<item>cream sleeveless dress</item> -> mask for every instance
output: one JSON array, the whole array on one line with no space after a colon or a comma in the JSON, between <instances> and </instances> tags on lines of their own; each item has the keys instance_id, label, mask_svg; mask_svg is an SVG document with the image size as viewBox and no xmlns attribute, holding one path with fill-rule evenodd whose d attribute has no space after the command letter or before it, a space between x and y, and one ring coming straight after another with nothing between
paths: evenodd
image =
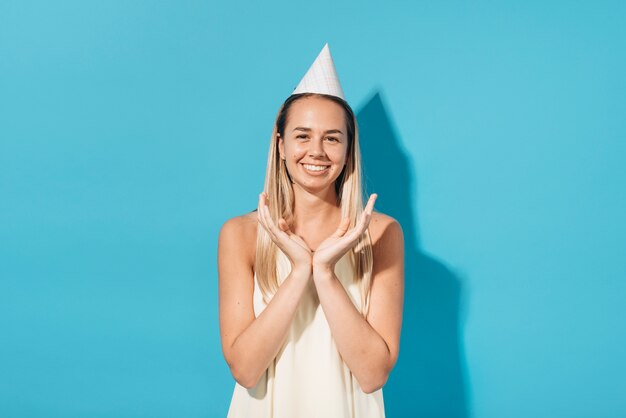
<instances>
[{"instance_id":1,"label":"cream sleeveless dress","mask_svg":"<svg viewBox=\"0 0 626 418\"><path fill-rule=\"evenodd\" d=\"M254 388L247 389L236 382L227 418L385 418L382 388L370 394L363 393L356 379L343 361L333 339L313 282L311 280L300 301L285 342L278 354ZM355 306L360 309L361 299L359 282L353 282L353 270L349 261L349 252L336 263L335 272ZM277 260L278 279L280 284L287 277L291 268L288 258L278 249ZM254 280L254 311L257 318L265 307L255 273Z\"/></svg>"}]
</instances>

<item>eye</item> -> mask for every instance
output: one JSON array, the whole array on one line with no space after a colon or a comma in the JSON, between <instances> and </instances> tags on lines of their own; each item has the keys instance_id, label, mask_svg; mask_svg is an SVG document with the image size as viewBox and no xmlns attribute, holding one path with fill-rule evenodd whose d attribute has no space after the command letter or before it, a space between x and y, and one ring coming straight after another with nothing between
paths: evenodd
<instances>
[{"instance_id":1,"label":"eye","mask_svg":"<svg viewBox=\"0 0 626 418\"><path fill-rule=\"evenodd\" d=\"M327 137L327 139L333 142L338 142L338 138L334 137Z\"/></svg>"},{"instance_id":2,"label":"eye","mask_svg":"<svg viewBox=\"0 0 626 418\"><path fill-rule=\"evenodd\" d=\"M306 134L302 134L297 136L295 137L300 139L301 138L303 138L303 139L307 138L307 135Z\"/></svg>"}]
</instances>

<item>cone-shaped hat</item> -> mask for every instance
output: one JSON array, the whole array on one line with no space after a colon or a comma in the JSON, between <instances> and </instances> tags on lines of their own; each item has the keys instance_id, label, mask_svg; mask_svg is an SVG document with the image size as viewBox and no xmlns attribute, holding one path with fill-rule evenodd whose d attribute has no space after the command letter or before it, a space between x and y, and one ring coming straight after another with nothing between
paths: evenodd
<instances>
[{"instance_id":1,"label":"cone-shaped hat","mask_svg":"<svg viewBox=\"0 0 626 418\"><path fill-rule=\"evenodd\" d=\"M291 94L295 94L309 92L326 94L336 96L345 99L328 46L327 42L305 75Z\"/></svg>"}]
</instances>

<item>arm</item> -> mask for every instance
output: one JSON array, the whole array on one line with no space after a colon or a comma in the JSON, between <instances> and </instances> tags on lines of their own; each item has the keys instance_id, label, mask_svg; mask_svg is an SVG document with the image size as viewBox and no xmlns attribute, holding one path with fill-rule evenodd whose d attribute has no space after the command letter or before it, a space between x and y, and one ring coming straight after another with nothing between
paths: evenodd
<instances>
[{"instance_id":1,"label":"arm","mask_svg":"<svg viewBox=\"0 0 626 418\"><path fill-rule=\"evenodd\" d=\"M278 353L285 339L294 314L311 274L310 269L294 268L281 285L276 293L261 314L256 319L253 307L254 277L253 266L257 221L243 218L230 219L223 226L220 232L218 247L219 297L219 310L220 326L223 354L236 381L246 388L253 388Z\"/></svg>"},{"instance_id":2,"label":"arm","mask_svg":"<svg viewBox=\"0 0 626 418\"><path fill-rule=\"evenodd\" d=\"M345 363L355 376L364 392L371 393L383 387L398 358L403 305L404 281L404 246L402 230L399 224L389 216L383 219L378 215L373 218L371 227L374 243L374 265L370 298L370 308L367 319L360 314L350 299L343 286L335 276L333 269L314 269L313 275L320 301L339 351Z\"/></svg>"}]
</instances>

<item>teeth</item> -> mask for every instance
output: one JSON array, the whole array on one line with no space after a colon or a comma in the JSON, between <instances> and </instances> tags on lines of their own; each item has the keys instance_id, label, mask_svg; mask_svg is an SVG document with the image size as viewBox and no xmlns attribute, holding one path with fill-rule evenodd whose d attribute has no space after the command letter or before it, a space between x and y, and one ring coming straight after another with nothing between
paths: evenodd
<instances>
[{"instance_id":1,"label":"teeth","mask_svg":"<svg viewBox=\"0 0 626 418\"><path fill-rule=\"evenodd\" d=\"M306 169L313 171L322 171L328 168L328 166L319 166L315 165L303 164Z\"/></svg>"}]
</instances>

